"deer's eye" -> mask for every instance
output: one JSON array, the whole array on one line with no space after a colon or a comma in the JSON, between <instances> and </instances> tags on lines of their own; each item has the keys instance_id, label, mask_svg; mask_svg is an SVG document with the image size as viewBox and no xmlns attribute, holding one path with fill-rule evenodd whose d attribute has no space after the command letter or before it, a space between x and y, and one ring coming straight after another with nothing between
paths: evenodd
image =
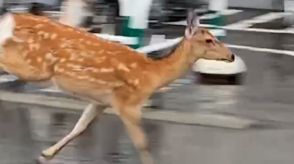
<instances>
[{"instance_id":1,"label":"deer's eye","mask_svg":"<svg viewBox=\"0 0 294 164\"><path fill-rule=\"evenodd\" d=\"M214 43L213 42L213 40L211 39L207 39L204 41L208 44Z\"/></svg>"}]
</instances>

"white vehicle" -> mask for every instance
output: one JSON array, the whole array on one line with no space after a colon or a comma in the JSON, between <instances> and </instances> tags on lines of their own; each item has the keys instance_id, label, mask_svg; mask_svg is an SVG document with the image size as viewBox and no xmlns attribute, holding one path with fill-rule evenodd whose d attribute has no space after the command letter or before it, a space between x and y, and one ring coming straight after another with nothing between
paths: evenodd
<instances>
[{"instance_id":1,"label":"white vehicle","mask_svg":"<svg viewBox=\"0 0 294 164\"><path fill-rule=\"evenodd\" d=\"M200 59L194 63L192 69L195 73L199 82L206 83L212 83L217 84L215 83L228 84L239 84L242 82L242 78L246 72L247 68L244 62L239 56L235 55L235 58L234 62L228 63L223 61L219 61Z\"/></svg>"}]
</instances>

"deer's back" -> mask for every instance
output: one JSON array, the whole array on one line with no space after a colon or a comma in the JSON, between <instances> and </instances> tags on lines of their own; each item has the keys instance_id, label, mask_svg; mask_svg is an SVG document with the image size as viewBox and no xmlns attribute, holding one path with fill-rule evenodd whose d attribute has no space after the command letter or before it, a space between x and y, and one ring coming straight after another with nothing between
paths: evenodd
<instances>
[{"instance_id":1,"label":"deer's back","mask_svg":"<svg viewBox=\"0 0 294 164\"><path fill-rule=\"evenodd\" d=\"M19 43L21 48L19 52L24 61L31 67L46 74L51 74L50 78L57 77L67 77L77 81L86 82L112 87L116 87L122 85L138 85L147 76L143 73L150 63L150 59L123 45L102 39L81 30L52 21L46 18L27 15L15 15L16 23L15 36L24 42Z\"/></svg>"}]
</instances>

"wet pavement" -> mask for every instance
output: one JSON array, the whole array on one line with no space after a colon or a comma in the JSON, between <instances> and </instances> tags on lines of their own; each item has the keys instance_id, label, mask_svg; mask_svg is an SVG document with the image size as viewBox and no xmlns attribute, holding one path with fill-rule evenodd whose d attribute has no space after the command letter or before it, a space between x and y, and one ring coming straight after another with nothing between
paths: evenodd
<instances>
[{"instance_id":1,"label":"wet pavement","mask_svg":"<svg viewBox=\"0 0 294 164\"><path fill-rule=\"evenodd\" d=\"M294 112L293 108L294 82L294 71L293 58L289 56L234 49L235 53L242 57L248 67L248 71L244 78L242 85L212 85L198 84L194 76L188 75L183 84L161 96L162 110L166 110L190 113L219 113L246 117L269 121L270 126L253 128L245 130L234 130L193 125L175 124L148 120L144 120L144 127L151 141L152 153L155 158L156 163L165 164L191 163L248 164L258 164L263 163L274 164L279 163L292 164L294 160L293 154L294 148ZM0 107L0 154L1 164L31 164L43 149L51 145L71 130L78 118L80 113L62 109L56 109L31 105L24 105L1 102ZM51 163L56 164L92 164L96 163L103 164L119 163L138 164L138 157L132 144L125 132L119 119L114 116L105 115L102 119L91 126L89 130L65 148Z\"/></svg>"},{"instance_id":2,"label":"wet pavement","mask_svg":"<svg viewBox=\"0 0 294 164\"><path fill-rule=\"evenodd\" d=\"M188 164L195 163L246 164L250 163L255 164L265 163L272 164L280 163L289 164L293 163L294 159L293 155L294 131L293 127L278 129L274 128L264 129L234 130L175 124L144 120L144 127L148 134L152 149L152 153L155 159L156 163L165 164L176 164L181 163ZM49 146L66 134L73 126L75 122L79 117L79 113L64 110L41 107L36 106L1 103L0 114L0 154L1 164L29 164L34 163L41 150ZM137 154L125 132L120 120L113 116L105 115L99 121L94 124L82 135L71 143L56 156L50 163L55 164L93 164L97 163L102 164L121 163L135 164L139 163Z\"/></svg>"},{"instance_id":3,"label":"wet pavement","mask_svg":"<svg viewBox=\"0 0 294 164\"><path fill-rule=\"evenodd\" d=\"M272 164L280 163L290 164L294 162L294 63L294 58L286 55L245 50L233 49L233 51L243 59L247 66L248 72L243 76L242 85L214 85L200 84L196 76L189 74L180 80L181 85L174 85L173 89L153 99L160 100L161 108L154 110L174 111L185 113L216 113L239 116L259 120L264 120L268 122L268 126L251 128L242 130L236 130L193 125L175 124L164 122L144 120L144 128L147 132L151 143L152 153L157 164L189 164L193 163L210 164L259 164L263 163ZM0 164L32 164L43 149L53 144L72 129L81 112L62 109L12 103L0 102ZM94 124L81 136L68 145L51 163L56 164L109 164L116 163L139 164L138 156L119 119L111 115L106 115ZM232 44L277 49L293 50L294 40L292 35L238 31L227 31L227 35L223 41ZM18 83L1 85L1 89L14 92L40 93L38 88ZM176 26L170 26L160 29L152 29L148 33L157 34L165 34L169 38L178 37L182 32L184 27ZM245 18L255 16L257 13L251 13ZM59 94L53 96L65 96Z\"/></svg>"},{"instance_id":4,"label":"wet pavement","mask_svg":"<svg viewBox=\"0 0 294 164\"><path fill-rule=\"evenodd\" d=\"M294 128L280 129L254 129L242 131L174 124L159 122L151 122L145 119L144 127L147 132L151 143L152 153L155 159L156 163L165 164L175 164L182 163L186 164L197 163L245 164L249 163L254 164L267 163L271 164L282 163L289 164L293 163L294 159L293 154L294 132ZM0 129L0 155L1 163L6 164L27 164L34 163L41 150L49 146L70 131L79 116L79 113L34 106L1 103L0 116L0 120L1 124ZM71 143L56 156L56 158L49 163L56 164L92 164L97 163L101 164L120 163L136 164L139 163L136 152L126 134L120 122L115 116L105 116L94 124L81 136Z\"/></svg>"}]
</instances>

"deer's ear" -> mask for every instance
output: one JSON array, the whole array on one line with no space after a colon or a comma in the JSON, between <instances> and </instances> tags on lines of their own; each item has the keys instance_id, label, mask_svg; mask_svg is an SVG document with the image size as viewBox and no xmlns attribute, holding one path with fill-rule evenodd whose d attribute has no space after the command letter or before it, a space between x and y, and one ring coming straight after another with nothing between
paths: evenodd
<instances>
[{"instance_id":1,"label":"deer's ear","mask_svg":"<svg viewBox=\"0 0 294 164\"><path fill-rule=\"evenodd\" d=\"M199 18L197 14L196 10L189 9L188 12L187 20L187 24L185 32L185 37L188 38L192 38L195 33L197 32L200 22Z\"/></svg>"}]
</instances>

